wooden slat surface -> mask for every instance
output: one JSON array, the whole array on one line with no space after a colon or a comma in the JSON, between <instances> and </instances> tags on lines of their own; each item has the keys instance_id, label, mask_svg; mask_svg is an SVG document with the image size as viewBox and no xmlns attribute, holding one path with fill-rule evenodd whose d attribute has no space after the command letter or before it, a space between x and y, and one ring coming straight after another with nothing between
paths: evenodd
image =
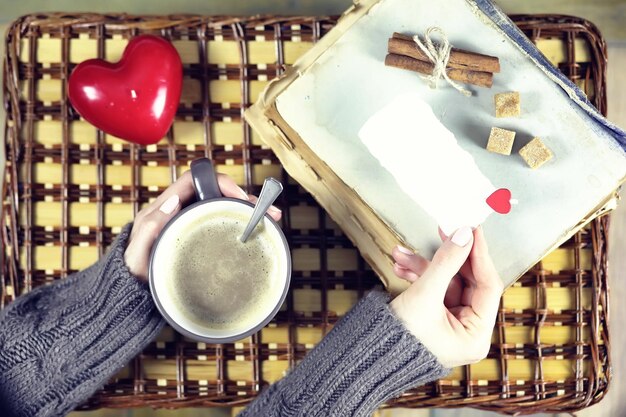
<instances>
[{"instance_id":1,"label":"wooden slat surface","mask_svg":"<svg viewBox=\"0 0 626 417\"><path fill-rule=\"evenodd\" d=\"M73 218L75 216L70 216ZM304 297L307 299L309 298ZM554 55L557 56L559 55ZM51 91L52 91L52 90L51 89ZM109 217L110 217L110 216L109 215Z\"/></svg>"}]
</instances>

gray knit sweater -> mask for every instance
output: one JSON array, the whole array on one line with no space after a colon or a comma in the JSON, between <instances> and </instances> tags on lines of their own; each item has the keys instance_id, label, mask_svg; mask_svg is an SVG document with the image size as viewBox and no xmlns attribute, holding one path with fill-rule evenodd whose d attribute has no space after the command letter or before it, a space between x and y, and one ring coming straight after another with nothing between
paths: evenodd
<instances>
[{"instance_id":1,"label":"gray knit sweater","mask_svg":"<svg viewBox=\"0 0 626 417\"><path fill-rule=\"evenodd\" d=\"M131 226L127 225L104 258L90 267L54 284L40 287L20 297L0 312L0 417L63 416L85 401L155 337L163 325L147 286L134 278L125 265L123 256ZM387 294L375 292L365 297L349 312L303 361L284 378L264 391L240 416L369 416L380 404L409 388L443 377L448 372L437 361L403 326L389 310Z\"/></svg>"}]
</instances>

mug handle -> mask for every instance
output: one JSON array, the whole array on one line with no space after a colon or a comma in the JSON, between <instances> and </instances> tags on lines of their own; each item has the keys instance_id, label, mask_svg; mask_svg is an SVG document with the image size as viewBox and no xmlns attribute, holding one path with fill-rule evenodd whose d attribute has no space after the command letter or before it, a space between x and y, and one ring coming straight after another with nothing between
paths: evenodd
<instances>
[{"instance_id":1,"label":"mug handle","mask_svg":"<svg viewBox=\"0 0 626 417\"><path fill-rule=\"evenodd\" d=\"M207 158L200 158L191 162L191 173L197 201L209 200L222 197L219 187L216 174L211 161Z\"/></svg>"}]
</instances>

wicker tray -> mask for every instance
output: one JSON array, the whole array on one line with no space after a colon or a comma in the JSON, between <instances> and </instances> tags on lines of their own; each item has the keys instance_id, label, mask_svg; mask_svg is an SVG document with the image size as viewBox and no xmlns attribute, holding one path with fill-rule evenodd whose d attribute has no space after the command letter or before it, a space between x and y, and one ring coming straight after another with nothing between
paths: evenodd
<instances>
[{"instance_id":1,"label":"wicker tray","mask_svg":"<svg viewBox=\"0 0 626 417\"><path fill-rule=\"evenodd\" d=\"M7 112L5 189L3 197L0 305L4 306L20 294L84 268L101 256L122 226L184 170L192 159L206 155L247 190L257 194L265 175L278 176L287 186L278 204L284 209L283 227L293 252L294 275L287 301L273 322L258 334L236 343L215 346L192 342L167 328L149 347L86 404L83 408L148 406L167 407L243 405L302 358L366 291L381 284L343 233L310 196L283 172L277 160L242 119L242 111L255 100L267 81L281 72L334 25L336 17L261 17L143 16L76 14L35 14L18 19L8 31L6 42L4 101ZM488 358L478 364L458 368L447 378L410 391L387 406L418 407L469 406L504 412L573 411L601 400L610 381L606 247L608 216L597 219L537 265L504 294ZM140 33L157 33L173 41L183 59L185 76L182 99L174 126L160 144L144 147L132 145L98 131L80 118L67 101L65 79L78 62L96 56L116 61L129 38ZM595 27L582 19L559 16L514 16L515 21L558 67L582 87L602 113L606 113L605 79L606 45Z\"/></svg>"}]
</instances>

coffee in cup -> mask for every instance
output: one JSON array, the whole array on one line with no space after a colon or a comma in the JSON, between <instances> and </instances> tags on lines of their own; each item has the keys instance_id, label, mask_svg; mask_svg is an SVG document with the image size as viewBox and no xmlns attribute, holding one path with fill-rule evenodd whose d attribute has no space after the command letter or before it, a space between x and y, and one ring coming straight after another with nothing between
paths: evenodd
<instances>
[{"instance_id":1,"label":"coffee in cup","mask_svg":"<svg viewBox=\"0 0 626 417\"><path fill-rule=\"evenodd\" d=\"M222 197L218 198L206 198L182 210L164 228L154 245L151 258L149 273L150 286L157 306L168 322L180 332L197 340L218 343L238 340L260 329L275 315L285 298L289 282L291 267L289 251L283 234L277 224L267 214L246 242L242 243L240 239L253 211L253 205L248 202ZM207 175L213 175L212 166L208 172L207 160L203 158L202 169L192 166L195 187L201 187ZM206 187L196 195L208 197Z\"/></svg>"}]
</instances>

